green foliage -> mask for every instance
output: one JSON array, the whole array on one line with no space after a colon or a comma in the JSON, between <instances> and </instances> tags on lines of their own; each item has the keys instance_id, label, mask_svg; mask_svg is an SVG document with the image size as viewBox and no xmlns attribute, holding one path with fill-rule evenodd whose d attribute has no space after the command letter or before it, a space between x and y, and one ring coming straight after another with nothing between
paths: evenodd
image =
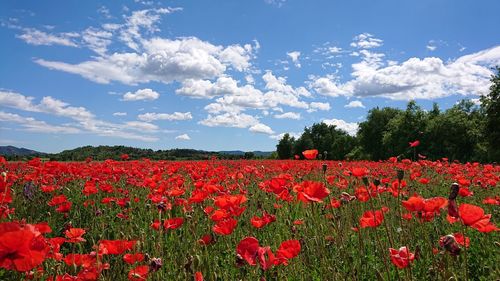
<instances>
[{"instance_id":1,"label":"green foliage","mask_svg":"<svg viewBox=\"0 0 500 281\"><path fill-rule=\"evenodd\" d=\"M283 137L278 143L276 151L279 159L290 159L293 155L293 146L295 142L295 138L291 137L287 132Z\"/></svg>"},{"instance_id":2,"label":"green foliage","mask_svg":"<svg viewBox=\"0 0 500 281\"><path fill-rule=\"evenodd\" d=\"M486 116L485 129L484 133L487 140L489 158L493 161L500 162L500 67L497 66L495 70L496 74L491 77L492 86L491 84L489 95L481 97L482 107L484 111Z\"/></svg>"}]
</instances>

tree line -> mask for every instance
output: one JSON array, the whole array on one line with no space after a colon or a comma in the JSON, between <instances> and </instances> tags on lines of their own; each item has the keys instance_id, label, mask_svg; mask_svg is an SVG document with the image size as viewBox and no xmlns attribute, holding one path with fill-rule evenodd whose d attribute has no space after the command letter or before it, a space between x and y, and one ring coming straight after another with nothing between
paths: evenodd
<instances>
[{"instance_id":1,"label":"tree line","mask_svg":"<svg viewBox=\"0 0 500 281\"><path fill-rule=\"evenodd\" d=\"M281 159L289 159L297 156L302 157L301 152L308 149L317 149L325 159L333 160L354 159L382 160L394 156L435 159L446 158L463 162L471 161L490 162L500 162L500 68L496 67L496 73L491 79L492 83L489 94L480 98L481 104L477 105L469 100L462 100L443 112L435 102L431 111L423 110L415 101L411 101L407 104L406 109L400 109L388 107L381 108L377 107L370 110L365 121L360 123L358 132L355 136L351 136L335 126L322 123L317 123L305 128L300 137L296 138L286 134L280 139L276 147L277 157ZM419 146L410 149L409 142L417 141L421 142Z\"/></svg>"}]
</instances>

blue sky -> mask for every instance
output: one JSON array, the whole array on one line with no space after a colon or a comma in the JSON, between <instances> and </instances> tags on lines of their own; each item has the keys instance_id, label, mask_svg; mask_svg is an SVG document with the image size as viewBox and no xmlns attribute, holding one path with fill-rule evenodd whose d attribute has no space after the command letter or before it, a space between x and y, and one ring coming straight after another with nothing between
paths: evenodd
<instances>
[{"instance_id":1,"label":"blue sky","mask_svg":"<svg viewBox=\"0 0 500 281\"><path fill-rule=\"evenodd\" d=\"M404 108L408 100L415 99L426 110L436 101L443 110L464 98L475 100L488 91L491 66L500 65L499 1L440 1L430 0L408 1L316 1L299 0L208 1L0 1L0 37L2 44L0 75L0 145L15 145L51 153L84 145L124 145L154 149L189 148L209 150L273 150L281 134L287 132L297 135L307 126L323 121L355 134L358 122L365 120L369 108L389 106Z\"/></svg>"}]
</instances>

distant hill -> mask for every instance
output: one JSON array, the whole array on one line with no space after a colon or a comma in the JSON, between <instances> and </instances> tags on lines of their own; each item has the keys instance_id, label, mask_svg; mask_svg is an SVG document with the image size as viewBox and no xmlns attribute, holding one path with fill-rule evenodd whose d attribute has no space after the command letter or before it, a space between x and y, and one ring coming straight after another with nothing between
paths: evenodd
<instances>
[{"instance_id":1,"label":"distant hill","mask_svg":"<svg viewBox=\"0 0 500 281\"><path fill-rule=\"evenodd\" d=\"M219 151L220 154L233 155L237 155L242 156L247 152L239 150L235 150L233 151ZM270 151L268 152L264 151L251 151L255 156L260 157L267 157L269 156L274 152Z\"/></svg>"},{"instance_id":2,"label":"distant hill","mask_svg":"<svg viewBox=\"0 0 500 281\"><path fill-rule=\"evenodd\" d=\"M224 159L239 159L245 156L245 151L221 151L217 152L189 149L181 149L159 150L145 149L123 146L86 146L51 154L47 153L43 153L23 148L19 148L12 146L2 146L0 149L0 154L11 160L20 160L33 157L43 157L58 161L83 161L89 158L99 161L110 159L119 160L123 154L127 154L130 160L146 158L153 160L196 160L209 159L213 157ZM270 156L272 152L252 151L254 157L263 158Z\"/></svg>"},{"instance_id":3,"label":"distant hill","mask_svg":"<svg viewBox=\"0 0 500 281\"><path fill-rule=\"evenodd\" d=\"M40 155L45 154L40 152L24 148L20 148L12 146L0 146L0 155L7 156L27 156Z\"/></svg>"}]
</instances>

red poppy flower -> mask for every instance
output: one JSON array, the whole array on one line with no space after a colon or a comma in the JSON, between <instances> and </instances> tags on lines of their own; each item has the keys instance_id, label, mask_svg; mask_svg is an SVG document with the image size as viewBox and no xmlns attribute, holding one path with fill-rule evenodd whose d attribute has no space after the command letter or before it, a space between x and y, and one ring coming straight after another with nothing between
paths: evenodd
<instances>
[{"instance_id":1,"label":"red poppy flower","mask_svg":"<svg viewBox=\"0 0 500 281\"><path fill-rule=\"evenodd\" d=\"M123 256L123 260L128 264L133 264L138 262L142 262L143 261L145 257L144 254L140 253L135 253L137 254L126 254Z\"/></svg>"},{"instance_id":2,"label":"red poppy flower","mask_svg":"<svg viewBox=\"0 0 500 281\"><path fill-rule=\"evenodd\" d=\"M289 260L295 257L299 254L301 250L301 246L299 241L297 240L288 240L283 242L282 242L278 249L276 253L276 260L275 264L277 265L281 264L288 265L288 260Z\"/></svg>"},{"instance_id":3,"label":"red poppy flower","mask_svg":"<svg viewBox=\"0 0 500 281\"><path fill-rule=\"evenodd\" d=\"M163 222L163 225L165 229L176 229L183 225L184 219L182 218L170 218L172 219L168 219Z\"/></svg>"},{"instance_id":4,"label":"red poppy flower","mask_svg":"<svg viewBox=\"0 0 500 281\"><path fill-rule=\"evenodd\" d=\"M133 249L137 241L135 240L100 240L99 243L98 250L99 248L99 254L104 255L108 254L109 255L118 255L124 253L125 251Z\"/></svg>"},{"instance_id":5,"label":"red poppy flower","mask_svg":"<svg viewBox=\"0 0 500 281\"><path fill-rule=\"evenodd\" d=\"M26 225L22 226L17 223L6 222L4 223L0 223L0 267L9 270L13 270L23 272L28 271L40 265L44 261L49 250L49 248L44 237L37 231L33 225Z\"/></svg>"},{"instance_id":6,"label":"red poppy flower","mask_svg":"<svg viewBox=\"0 0 500 281\"><path fill-rule=\"evenodd\" d=\"M128 275L128 279L131 281L143 281L147 280L147 278L149 271L149 266L145 265L141 266L139 266L134 268L129 271Z\"/></svg>"},{"instance_id":7,"label":"red poppy flower","mask_svg":"<svg viewBox=\"0 0 500 281\"><path fill-rule=\"evenodd\" d=\"M256 265L257 252L260 246L258 240L254 237L247 237L240 241L240 242L237 246L236 251L238 255L250 265Z\"/></svg>"},{"instance_id":8,"label":"red poppy flower","mask_svg":"<svg viewBox=\"0 0 500 281\"><path fill-rule=\"evenodd\" d=\"M330 194L330 192L323 183L319 182L311 181L305 181L300 184L301 185L294 188L297 192L297 199L306 203L310 201L313 202L323 202L322 200Z\"/></svg>"},{"instance_id":9,"label":"red poppy flower","mask_svg":"<svg viewBox=\"0 0 500 281\"><path fill-rule=\"evenodd\" d=\"M366 211L360 219L360 225L362 228L371 227L378 227L382 222L384 218L383 211L381 210L374 210L376 211L369 210L371 211Z\"/></svg>"},{"instance_id":10,"label":"red poppy flower","mask_svg":"<svg viewBox=\"0 0 500 281\"><path fill-rule=\"evenodd\" d=\"M66 242L71 243L75 243L83 242L87 241L83 238L82 237L86 232L84 229L80 228L71 228L67 230L66 229L65 234L66 238L68 238Z\"/></svg>"},{"instance_id":11,"label":"red poppy flower","mask_svg":"<svg viewBox=\"0 0 500 281\"><path fill-rule=\"evenodd\" d=\"M414 253L411 253L405 245L398 250L391 248L389 249L390 253L391 262L399 268L406 268L410 263L414 261L415 257Z\"/></svg>"},{"instance_id":12,"label":"red poppy flower","mask_svg":"<svg viewBox=\"0 0 500 281\"><path fill-rule=\"evenodd\" d=\"M466 247L467 249L470 245L470 238L465 236L461 233L454 233L453 236L454 236L457 243L461 245Z\"/></svg>"},{"instance_id":13,"label":"red poppy flower","mask_svg":"<svg viewBox=\"0 0 500 281\"><path fill-rule=\"evenodd\" d=\"M368 169L360 167L353 167L351 171L352 175L356 177L364 177L364 176L368 175L369 171Z\"/></svg>"},{"instance_id":14,"label":"red poppy flower","mask_svg":"<svg viewBox=\"0 0 500 281\"><path fill-rule=\"evenodd\" d=\"M415 147L419 146L420 142L419 140L416 140L412 142L409 142L409 146L411 147Z\"/></svg>"},{"instance_id":15,"label":"red poppy flower","mask_svg":"<svg viewBox=\"0 0 500 281\"><path fill-rule=\"evenodd\" d=\"M203 236L198 240L198 242L201 246L202 245L206 246L211 244L215 243L213 236L211 234L207 234Z\"/></svg>"},{"instance_id":16,"label":"red poppy flower","mask_svg":"<svg viewBox=\"0 0 500 281\"><path fill-rule=\"evenodd\" d=\"M461 187L459 188L459 192L458 194L462 197L468 197L473 196L474 193L467 188L465 187Z\"/></svg>"},{"instance_id":17,"label":"red poppy flower","mask_svg":"<svg viewBox=\"0 0 500 281\"><path fill-rule=\"evenodd\" d=\"M89 268L94 266L96 264L96 260L97 260L95 255L85 254L78 254L70 253L64 258L64 262L69 266L81 266L85 268Z\"/></svg>"},{"instance_id":18,"label":"red poppy flower","mask_svg":"<svg viewBox=\"0 0 500 281\"><path fill-rule=\"evenodd\" d=\"M228 235L232 233L236 227L238 222L238 221L232 218L224 220L223 220L216 223L216 225L214 225L212 229L216 234L223 235Z\"/></svg>"},{"instance_id":19,"label":"red poppy flower","mask_svg":"<svg viewBox=\"0 0 500 281\"><path fill-rule=\"evenodd\" d=\"M85 196L89 196L89 195L98 193L98 190L96 186L95 182L91 181L85 183L84 188L82 192Z\"/></svg>"},{"instance_id":20,"label":"red poppy flower","mask_svg":"<svg viewBox=\"0 0 500 281\"><path fill-rule=\"evenodd\" d=\"M476 229L481 232L490 232L500 230L495 225L490 222L491 214L484 214L484 210L480 207L473 205L464 203L459 206L459 214L460 218L464 224L471 227Z\"/></svg>"},{"instance_id":21,"label":"red poppy flower","mask_svg":"<svg viewBox=\"0 0 500 281\"><path fill-rule=\"evenodd\" d=\"M302 152L303 156L307 159L311 160L316 159L316 158L318 154L318 150L314 149L310 150L306 150Z\"/></svg>"},{"instance_id":22,"label":"red poppy flower","mask_svg":"<svg viewBox=\"0 0 500 281\"><path fill-rule=\"evenodd\" d=\"M197 271L195 274L195 281L203 281L204 279L202 273L203 272Z\"/></svg>"},{"instance_id":23,"label":"red poppy flower","mask_svg":"<svg viewBox=\"0 0 500 281\"><path fill-rule=\"evenodd\" d=\"M267 225L272 222L276 221L276 216L274 215L269 214L266 212L264 212L262 216L262 217L255 216L250 219L251 223L254 227L259 229Z\"/></svg>"}]
</instances>

